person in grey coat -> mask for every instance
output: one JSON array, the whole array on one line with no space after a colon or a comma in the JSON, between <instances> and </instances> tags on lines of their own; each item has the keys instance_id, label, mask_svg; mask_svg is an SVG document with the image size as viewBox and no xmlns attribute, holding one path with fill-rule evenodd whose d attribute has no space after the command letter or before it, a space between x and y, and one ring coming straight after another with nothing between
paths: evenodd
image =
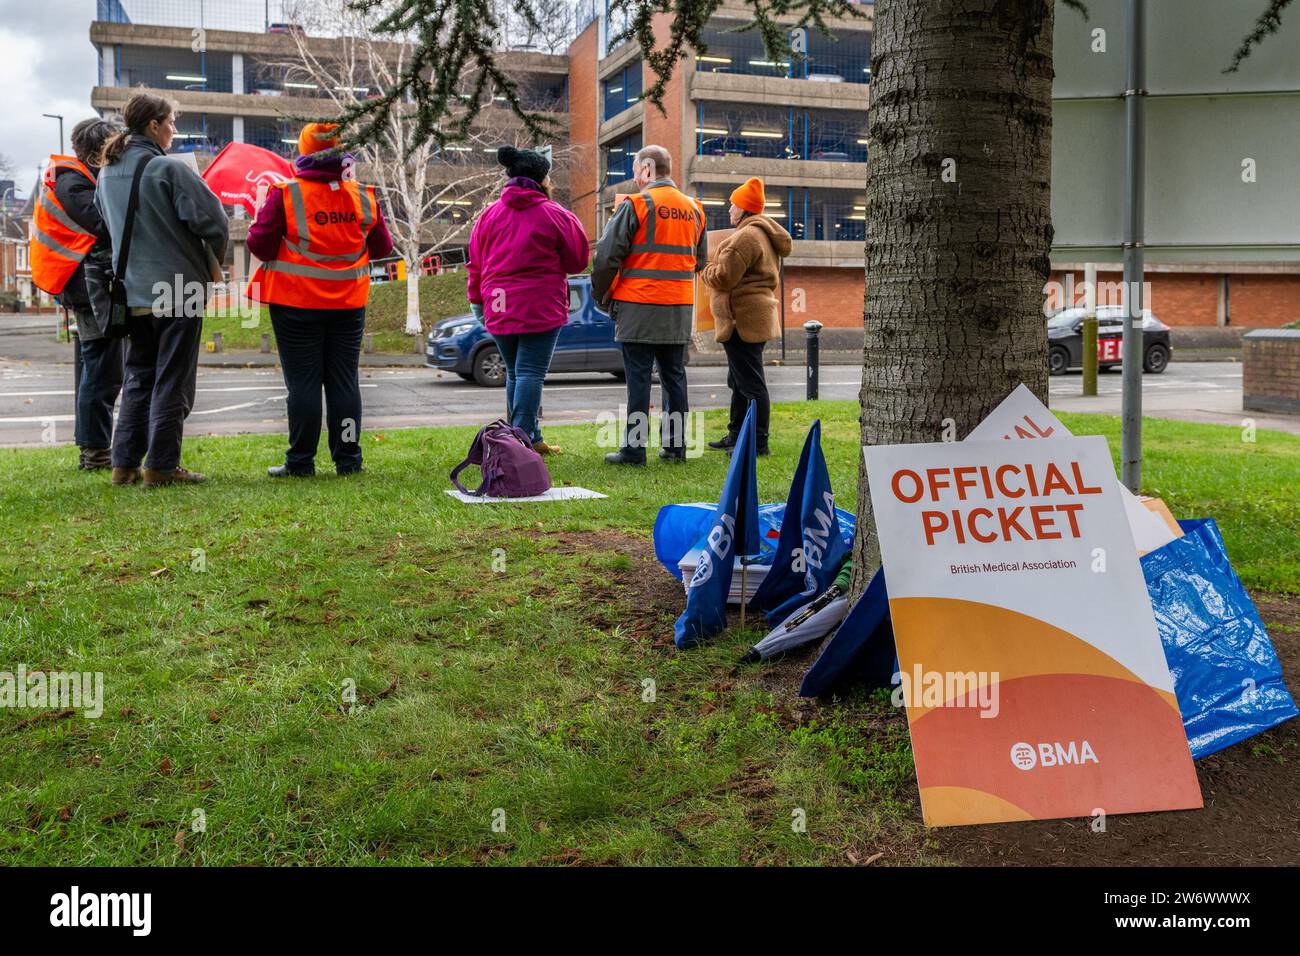
<instances>
[{"instance_id":1,"label":"person in grey coat","mask_svg":"<svg viewBox=\"0 0 1300 956\"><path fill-rule=\"evenodd\" d=\"M142 91L131 96L122 115L127 128L105 144L95 201L112 237L114 274L120 274L122 235L133 177L139 163L149 163L142 177L124 279L130 315L125 380L112 450L112 483L122 486L142 480L145 487L204 481L204 477L180 465L184 422L193 405L203 312L213 280L219 280L228 237L229 220L219 200L190 167L164 157L175 134L175 109L169 99Z\"/></svg>"},{"instance_id":2,"label":"person in grey coat","mask_svg":"<svg viewBox=\"0 0 1300 956\"><path fill-rule=\"evenodd\" d=\"M686 418L689 413L685 355L692 332L694 309L694 275L707 265L707 235L703 211L695 200L678 191L671 177L671 156L663 146L648 145L635 154L634 180L641 192L619 205L598 242L591 275L593 297L607 309L615 323L615 339L622 345L626 381L628 417L623 446L604 458L610 464L645 465L649 426L648 418L652 370L658 364L663 400L660 458L671 461L685 461Z\"/></svg>"}]
</instances>

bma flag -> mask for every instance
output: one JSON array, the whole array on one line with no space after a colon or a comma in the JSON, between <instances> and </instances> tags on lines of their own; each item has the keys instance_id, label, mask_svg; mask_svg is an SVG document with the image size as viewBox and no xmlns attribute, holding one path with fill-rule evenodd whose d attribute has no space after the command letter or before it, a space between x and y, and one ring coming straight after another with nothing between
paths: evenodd
<instances>
[{"instance_id":1,"label":"bma flag","mask_svg":"<svg viewBox=\"0 0 1300 956\"><path fill-rule=\"evenodd\" d=\"M675 624L675 642L679 648L688 648L723 630L726 625L726 605L736 556L747 558L760 554L756 468L755 403L751 401L734 449L719 503L696 570L688 588L686 608Z\"/></svg>"}]
</instances>

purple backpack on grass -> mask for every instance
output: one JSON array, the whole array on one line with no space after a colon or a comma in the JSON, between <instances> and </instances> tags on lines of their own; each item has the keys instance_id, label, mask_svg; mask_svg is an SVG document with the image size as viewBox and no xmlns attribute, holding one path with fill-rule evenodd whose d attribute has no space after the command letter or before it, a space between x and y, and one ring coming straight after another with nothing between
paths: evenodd
<instances>
[{"instance_id":1,"label":"purple backpack on grass","mask_svg":"<svg viewBox=\"0 0 1300 956\"><path fill-rule=\"evenodd\" d=\"M515 498L539 495L550 489L552 482L546 465L522 429L515 427L500 419L480 429L473 442L466 458L451 471L450 480L463 493L476 496ZM483 479L479 489L472 491L466 489L458 479L459 473L471 464L479 466Z\"/></svg>"}]
</instances>

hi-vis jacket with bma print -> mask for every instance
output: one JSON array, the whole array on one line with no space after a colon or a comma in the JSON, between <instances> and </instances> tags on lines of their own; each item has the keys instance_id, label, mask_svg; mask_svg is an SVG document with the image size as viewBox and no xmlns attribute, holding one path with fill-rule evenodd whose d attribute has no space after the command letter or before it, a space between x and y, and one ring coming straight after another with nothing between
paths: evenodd
<instances>
[{"instance_id":1,"label":"hi-vis jacket with bma print","mask_svg":"<svg viewBox=\"0 0 1300 956\"><path fill-rule=\"evenodd\" d=\"M695 276L707 263L707 236L703 211L697 202L679 191L669 178L654 181L617 207L598 244L592 268L592 289L597 301L609 308L619 342L654 344L685 344L690 338L693 323Z\"/></svg>"},{"instance_id":2,"label":"hi-vis jacket with bma print","mask_svg":"<svg viewBox=\"0 0 1300 956\"><path fill-rule=\"evenodd\" d=\"M376 220L377 202L373 186L363 186L352 180L319 181L297 178L270 187L281 191L287 224L277 257L262 264L249 281L249 297L261 302L310 309L354 309L366 306L371 278L366 238Z\"/></svg>"}]
</instances>

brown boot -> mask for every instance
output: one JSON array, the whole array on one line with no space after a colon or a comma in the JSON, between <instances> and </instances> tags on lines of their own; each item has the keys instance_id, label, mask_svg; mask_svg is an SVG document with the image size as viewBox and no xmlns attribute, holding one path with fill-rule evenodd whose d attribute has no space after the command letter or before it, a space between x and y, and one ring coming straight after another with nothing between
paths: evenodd
<instances>
[{"instance_id":1,"label":"brown boot","mask_svg":"<svg viewBox=\"0 0 1300 956\"><path fill-rule=\"evenodd\" d=\"M112 467L112 484L123 486L132 484L138 482L141 478L141 474L140 469L136 468L122 467Z\"/></svg>"},{"instance_id":2,"label":"brown boot","mask_svg":"<svg viewBox=\"0 0 1300 956\"><path fill-rule=\"evenodd\" d=\"M84 448L80 448L79 469L90 471L107 469L111 467L111 449Z\"/></svg>"},{"instance_id":3,"label":"brown boot","mask_svg":"<svg viewBox=\"0 0 1300 956\"><path fill-rule=\"evenodd\" d=\"M179 483L200 483L206 480L204 475L190 471L180 465L170 471L161 471L145 467L143 471L143 483L145 487L157 487Z\"/></svg>"}]
</instances>

